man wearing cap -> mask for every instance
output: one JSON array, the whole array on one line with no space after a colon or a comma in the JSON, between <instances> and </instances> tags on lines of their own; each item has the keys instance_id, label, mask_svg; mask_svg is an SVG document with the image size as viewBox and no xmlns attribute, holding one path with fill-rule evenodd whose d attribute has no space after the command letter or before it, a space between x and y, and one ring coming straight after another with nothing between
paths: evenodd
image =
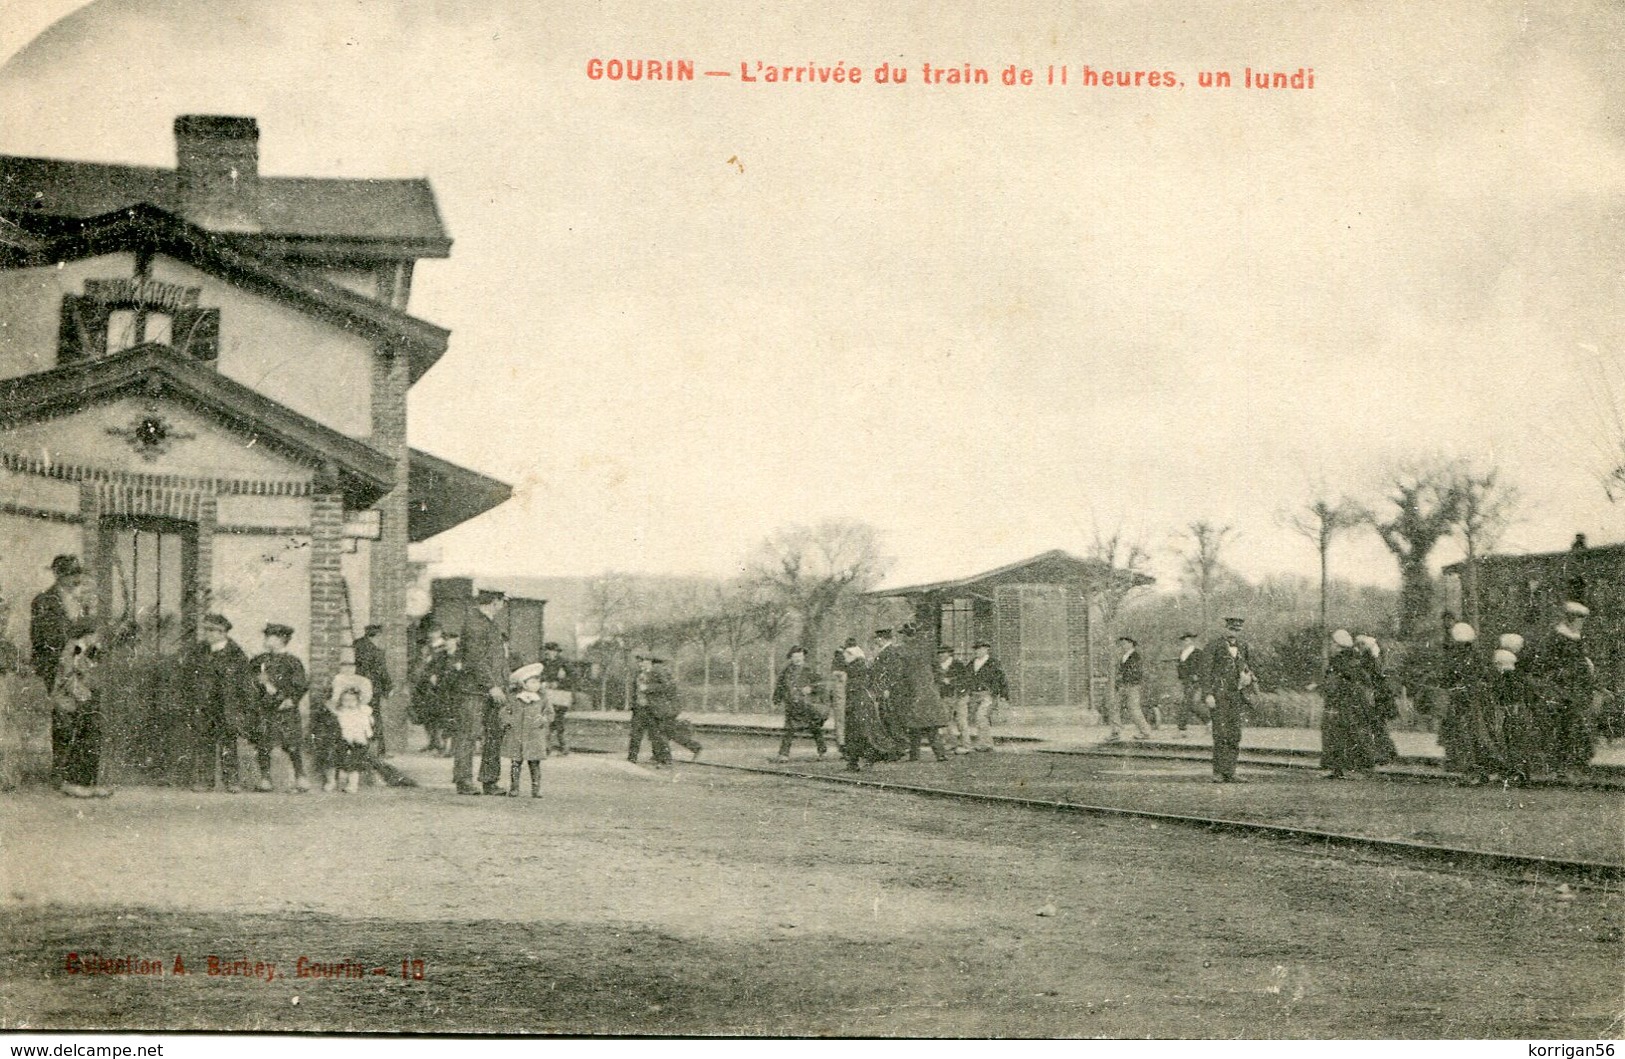
<instances>
[{"instance_id":1,"label":"man wearing cap","mask_svg":"<svg viewBox=\"0 0 1625 1059\"><path fill-rule=\"evenodd\" d=\"M1117 641L1119 653L1116 676L1116 697L1110 722L1111 726L1109 741L1115 742L1121 739L1120 719L1124 716L1135 726L1137 740L1147 740L1151 737L1143 713L1142 705L1145 676L1143 659L1138 650L1137 640L1122 635Z\"/></svg>"},{"instance_id":2,"label":"man wearing cap","mask_svg":"<svg viewBox=\"0 0 1625 1059\"><path fill-rule=\"evenodd\" d=\"M968 701L967 716L975 731L974 749L979 752L991 752L994 748L991 732L992 714L995 702L1008 700L1009 694L1007 680L1000 664L992 657L990 642L978 641L972 647L973 657L965 666L963 681Z\"/></svg>"},{"instance_id":3,"label":"man wearing cap","mask_svg":"<svg viewBox=\"0 0 1625 1059\"><path fill-rule=\"evenodd\" d=\"M195 750L192 763L194 793L214 790L217 765L227 793L239 793L238 739L247 732L257 694L253 668L241 647L229 635L232 625L222 614L208 614L201 622L202 641L191 645L182 662L183 683L192 715Z\"/></svg>"},{"instance_id":4,"label":"man wearing cap","mask_svg":"<svg viewBox=\"0 0 1625 1059\"><path fill-rule=\"evenodd\" d=\"M33 668L50 692L54 687L62 651L68 641L68 630L73 623L87 614L87 608L82 597L86 579L79 559L72 555L59 555L50 563L54 579L52 586L35 596L31 604L30 629Z\"/></svg>"},{"instance_id":5,"label":"man wearing cap","mask_svg":"<svg viewBox=\"0 0 1625 1059\"><path fill-rule=\"evenodd\" d=\"M574 680L569 666L561 656L561 649L558 643L549 641L544 644L541 665L541 679L545 694L552 706L552 717L548 732L548 749L564 756L569 753L566 730L566 721L570 708L573 704Z\"/></svg>"},{"instance_id":6,"label":"man wearing cap","mask_svg":"<svg viewBox=\"0 0 1625 1059\"><path fill-rule=\"evenodd\" d=\"M308 689L308 680L304 664L286 650L293 635L292 626L272 622L264 627L264 651L250 662L255 677L256 697L254 739L259 776L255 790L266 792L272 791L271 770L273 750L280 747L288 757L295 776L294 789L302 794L310 789L304 773L302 729L299 706Z\"/></svg>"},{"instance_id":7,"label":"man wearing cap","mask_svg":"<svg viewBox=\"0 0 1625 1059\"><path fill-rule=\"evenodd\" d=\"M973 744L968 712L968 697L964 684L965 664L957 659L953 647L946 644L940 644L937 649L933 676L939 699L949 711L952 719L952 732L955 738L954 754L968 754L973 750Z\"/></svg>"},{"instance_id":8,"label":"man wearing cap","mask_svg":"<svg viewBox=\"0 0 1625 1059\"><path fill-rule=\"evenodd\" d=\"M1192 715L1201 723L1206 723L1209 719L1203 700L1202 681L1203 654L1200 649L1198 634L1188 631L1181 634L1176 672L1181 688L1181 699L1178 709L1176 727L1182 738Z\"/></svg>"},{"instance_id":9,"label":"man wearing cap","mask_svg":"<svg viewBox=\"0 0 1625 1059\"><path fill-rule=\"evenodd\" d=\"M666 659L654 655L642 654L638 656L638 672L635 678L631 730L628 749L628 761L637 763L644 736L648 736L655 763L660 766L671 766L670 743L674 741L686 747L696 760L703 749L687 724L678 720L680 709L677 686L666 666Z\"/></svg>"},{"instance_id":10,"label":"man wearing cap","mask_svg":"<svg viewBox=\"0 0 1625 1059\"><path fill-rule=\"evenodd\" d=\"M1561 620L1533 651L1528 663L1528 675L1536 693L1536 722L1541 750L1541 772L1570 772L1585 769L1594 753L1594 739L1589 722L1595 681L1595 667L1583 644L1583 629L1590 612L1583 602L1572 600L1563 603Z\"/></svg>"},{"instance_id":11,"label":"man wearing cap","mask_svg":"<svg viewBox=\"0 0 1625 1059\"><path fill-rule=\"evenodd\" d=\"M806 651L798 644L787 651L787 663L778 676L771 701L784 710L784 727L775 763L787 763L795 734L804 732L813 738L818 757L825 758L827 751L823 729L826 718L815 697L818 680L806 662Z\"/></svg>"},{"instance_id":12,"label":"man wearing cap","mask_svg":"<svg viewBox=\"0 0 1625 1059\"><path fill-rule=\"evenodd\" d=\"M907 665L895 674L890 689L898 718L906 733L904 744L910 761L919 761L921 741L928 741L936 761L943 762L950 758L942 737L942 730L952 722L948 708L938 695L934 673L933 656L917 624L909 623L902 629L906 642L903 656Z\"/></svg>"},{"instance_id":13,"label":"man wearing cap","mask_svg":"<svg viewBox=\"0 0 1625 1059\"><path fill-rule=\"evenodd\" d=\"M476 598L476 606L468 613L462 633L460 645L464 670L460 689L458 723L454 740L454 782L459 793L498 794L502 729L501 710L506 701L506 684L510 672L506 640L496 622L505 605L506 596L498 591L481 589ZM478 788L474 787L473 748L476 739L482 743Z\"/></svg>"},{"instance_id":14,"label":"man wearing cap","mask_svg":"<svg viewBox=\"0 0 1625 1059\"><path fill-rule=\"evenodd\" d=\"M873 652L867 675L868 687L876 706L880 722L885 732L888 744L901 748L908 744L909 735L901 714L909 684L906 674L907 665L904 653L896 643L893 628L881 628L874 631Z\"/></svg>"},{"instance_id":15,"label":"man wearing cap","mask_svg":"<svg viewBox=\"0 0 1625 1059\"><path fill-rule=\"evenodd\" d=\"M387 751L382 713L384 700L389 696L393 686L382 644L383 625L371 624L364 628L364 635L352 642L355 672L370 681L374 692L371 707L373 718L374 739L378 756L386 756Z\"/></svg>"},{"instance_id":16,"label":"man wearing cap","mask_svg":"<svg viewBox=\"0 0 1625 1059\"><path fill-rule=\"evenodd\" d=\"M1237 615L1225 618L1226 632L1211 643L1205 654L1203 670L1204 701L1210 712L1213 735L1213 760L1214 782L1227 783L1247 782L1235 773L1242 732L1242 714L1254 682L1249 646L1240 638L1245 620Z\"/></svg>"}]
</instances>

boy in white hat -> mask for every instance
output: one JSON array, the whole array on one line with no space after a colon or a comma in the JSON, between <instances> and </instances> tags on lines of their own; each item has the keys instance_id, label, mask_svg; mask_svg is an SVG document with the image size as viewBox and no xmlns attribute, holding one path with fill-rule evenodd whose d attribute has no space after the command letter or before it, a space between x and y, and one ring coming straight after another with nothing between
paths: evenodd
<instances>
[{"instance_id":1,"label":"boy in white hat","mask_svg":"<svg viewBox=\"0 0 1625 1059\"><path fill-rule=\"evenodd\" d=\"M521 763L528 765L532 798L540 798L540 760L548 755L548 738L555 711L544 691L544 663L537 662L522 667L510 674L509 683L512 691L501 711L501 719L504 726L502 741L502 756L510 759L508 797L520 796Z\"/></svg>"}]
</instances>

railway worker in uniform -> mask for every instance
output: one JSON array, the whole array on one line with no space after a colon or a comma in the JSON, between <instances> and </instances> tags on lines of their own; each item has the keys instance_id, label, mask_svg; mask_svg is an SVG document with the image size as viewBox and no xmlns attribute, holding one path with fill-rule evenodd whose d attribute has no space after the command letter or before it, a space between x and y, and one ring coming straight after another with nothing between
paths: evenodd
<instances>
[{"instance_id":1,"label":"railway worker in uniform","mask_svg":"<svg viewBox=\"0 0 1625 1059\"><path fill-rule=\"evenodd\" d=\"M573 702L575 684L571 668L562 657L559 643L548 641L543 647L541 678L544 694L552 708L552 718L549 725L548 736L548 749L561 755L569 755L566 727L566 721Z\"/></svg>"},{"instance_id":2,"label":"railway worker in uniform","mask_svg":"<svg viewBox=\"0 0 1625 1059\"><path fill-rule=\"evenodd\" d=\"M458 648L462 656L462 679L459 683L459 709L457 733L454 737L454 781L459 793L497 794L501 752L501 708L506 702L506 684L510 670L507 664L507 643L495 621L505 607L506 597L501 591L481 590L476 597L476 605L467 615ZM474 788L473 751L475 741L481 742L479 786Z\"/></svg>"},{"instance_id":3,"label":"railway worker in uniform","mask_svg":"<svg viewBox=\"0 0 1625 1059\"><path fill-rule=\"evenodd\" d=\"M1226 632L1210 644L1205 654L1203 686L1205 704L1210 712L1213 735L1213 761L1214 783L1245 783L1245 779L1235 774L1243 726L1243 711L1254 688L1255 678L1248 644L1240 637L1246 620L1238 615L1225 618Z\"/></svg>"},{"instance_id":4,"label":"railway worker in uniform","mask_svg":"<svg viewBox=\"0 0 1625 1059\"><path fill-rule=\"evenodd\" d=\"M903 665L893 674L891 690L897 701L898 716L907 734L905 743L909 761L919 761L921 741L929 742L936 761L945 762L949 757L942 736L942 730L952 722L948 709L937 693L932 657L916 625L910 623L903 628L906 645L902 650Z\"/></svg>"},{"instance_id":5,"label":"railway worker in uniform","mask_svg":"<svg viewBox=\"0 0 1625 1059\"><path fill-rule=\"evenodd\" d=\"M949 708L953 723L952 732L955 738L954 754L968 754L972 752L973 744L968 715L968 698L964 683L965 664L957 659L951 645L943 644L937 648L936 659L933 676L939 699Z\"/></svg>"},{"instance_id":6,"label":"railway worker in uniform","mask_svg":"<svg viewBox=\"0 0 1625 1059\"><path fill-rule=\"evenodd\" d=\"M1180 635L1180 651L1177 662L1176 671L1181 690L1181 700L1178 708L1176 725L1182 738L1190 718L1194 716L1202 723L1207 723L1209 717L1203 701L1202 676L1203 657L1197 633L1187 631Z\"/></svg>"},{"instance_id":7,"label":"railway worker in uniform","mask_svg":"<svg viewBox=\"0 0 1625 1059\"><path fill-rule=\"evenodd\" d=\"M807 664L805 649L796 644L787 651L787 663L778 676L772 696L772 702L784 710L784 725L777 755L771 760L775 763L787 763L795 735L804 732L813 738L819 759L823 759L827 752L823 728L826 717L816 700L817 688L816 676Z\"/></svg>"},{"instance_id":8,"label":"railway worker in uniform","mask_svg":"<svg viewBox=\"0 0 1625 1059\"><path fill-rule=\"evenodd\" d=\"M1008 701L1009 695L1008 684L1001 666L991 653L991 644L986 641L978 641L972 646L973 657L966 665L963 679L968 701L968 715L975 729L974 750L978 752L993 752L994 746L991 730L993 710L997 702Z\"/></svg>"},{"instance_id":9,"label":"railway worker in uniform","mask_svg":"<svg viewBox=\"0 0 1625 1059\"><path fill-rule=\"evenodd\" d=\"M254 726L254 739L259 777L255 789L264 793L272 790L271 770L273 751L279 747L287 755L294 773L294 789L301 794L309 790L303 763L303 736L299 705L309 688L305 666L287 650L293 634L292 626L271 622L264 627L264 651L251 661L256 691Z\"/></svg>"},{"instance_id":10,"label":"railway worker in uniform","mask_svg":"<svg viewBox=\"0 0 1625 1059\"><path fill-rule=\"evenodd\" d=\"M1116 676L1116 693L1110 720L1111 728L1108 742L1121 741L1121 720L1125 715L1136 730L1135 740L1148 740L1151 735L1142 711L1145 676L1144 663L1136 642L1132 637L1120 636L1117 641L1119 654Z\"/></svg>"},{"instance_id":11,"label":"railway worker in uniform","mask_svg":"<svg viewBox=\"0 0 1625 1059\"><path fill-rule=\"evenodd\" d=\"M186 700L191 711L194 740L192 791L201 793L215 789L217 767L226 793L240 793L238 739L247 733L257 694L253 670L246 652L229 636L232 625L225 616L212 612L201 621L202 640L190 646L182 660L181 671Z\"/></svg>"},{"instance_id":12,"label":"railway worker in uniform","mask_svg":"<svg viewBox=\"0 0 1625 1059\"><path fill-rule=\"evenodd\" d=\"M370 624L365 627L363 636L352 643L355 673L369 680L373 689L371 708L373 719L373 740L378 758L387 756L382 710L384 701L393 689L393 684L382 643L384 627L378 624Z\"/></svg>"},{"instance_id":13,"label":"railway worker in uniform","mask_svg":"<svg viewBox=\"0 0 1625 1059\"><path fill-rule=\"evenodd\" d=\"M1589 609L1577 600L1564 603L1562 619L1535 649L1529 661L1528 674L1537 692L1537 719L1542 743L1543 771L1574 772L1586 768L1594 752L1594 741L1589 716L1592 705L1595 668L1585 649L1582 636Z\"/></svg>"},{"instance_id":14,"label":"railway worker in uniform","mask_svg":"<svg viewBox=\"0 0 1625 1059\"><path fill-rule=\"evenodd\" d=\"M540 763L547 756L553 707L546 697L544 683L544 664L539 662L523 666L510 675L511 694L504 708L503 756L510 760L508 797L520 797L521 765L528 766L532 798L541 798Z\"/></svg>"},{"instance_id":15,"label":"railway worker in uniform","mask_svg":"<svg viewBox=\"0 0 1625 1059\"><path fill-rule=\"evenodd\" d=\"M1349 773L1371 769L1375 759L1368 726L1371 692L1367 669L1351 635L1346 629L1338 629L1333 634L1323 685L1324 706L1321 727L1321 767L1327 771L1327 779L1346 779Z\"/></svg>"}]
</instances>

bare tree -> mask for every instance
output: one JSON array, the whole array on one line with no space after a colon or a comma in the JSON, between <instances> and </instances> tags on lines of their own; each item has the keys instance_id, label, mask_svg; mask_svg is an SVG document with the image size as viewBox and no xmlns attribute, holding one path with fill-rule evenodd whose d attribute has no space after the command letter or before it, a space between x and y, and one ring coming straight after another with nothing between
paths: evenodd
<instances>
[{"instance_id":1,"label":"bare tree","mask_svg":"<svg viewBox=\"0 0 1625 1059\"><path fill-rule=\"evenodd\" d=\"M1319 560L1319 624L1323 632L1328 628L1329 567L1329 553L1334 539L1368 518L1362 505L1346 497L1335 500L1328 499L1323 489L1316 497L1284 518L1285 524L1316 547Z\"/></svg>"},{"instance_id":2,"label":"bare tree","mask_svg":"<svg viewBox=\"0 0 1625 1059\"><path fill-rule=\"evenodd\" d=\"M1498 466L1479 469L1464 461L1455 468L1454 486L1459 506L1456 530L1462 540L1465 553L1462 582L1462 600L1467 622L1476 629L1480 626L1481 612L1478 585L1478 562L1481 555L1494 548L1510 523L1519 500L1519 490L1506 482Z\"/></svg>"},{"instance_id":3,"label":"bare tree","mask_svg":"<svg viewBox=\"0 0 1625 1059\"><path fill-rule=\"evenodd\" d=\"M749 594L751 620L756 638L766 648L768 679L769 687L776 683L777 673L777 644L788 628L793 614L769 587L755 582L747 582L747 590Z\"/></svg>"},{"instance_id":4,"label":"bare tree","mask_svg":"<svg viewBox=\"0 0 1625 1059\"><path fill-rule=\"evenodd\" d=\"M1436 461L1403 463L1391 470L1382 508L1367 513L1367 520L1398 562L1401 580L1398 632L1401 639L1415 639L1420 634L1432 604L1433 584L1427 561L1438 542L1452 532L1458 520L1462 505L1453 466Z\"/></svg>"},{"instance_id":5,"label":"bare tree","mask_svg":"<svg viewBox=\"0 0 1625 1059\"><path fill-rule=\"evenodd\" d=\"M1231 525L1216 525L1203 519L1188 524L1181 536L1189 544L1180 552L1184 559L1183 573L1186 583L1198 594L1201 622L1205 630L1210 620L1210 603L1222 569L1222 551L1226 540L1236 535Z\"/></svg>"},{"instance_id":6,"label":"bare tree","mask_svg":"<svg viewBox=\"0 0 1625 1059\"><path fill-rule=\"evenodd\" d=\"M826 624L843 601L874 586L889 564L880 551L877 531L867 524L846 520L827 520L814 526L792 525L778 530L758 548L749 566L750 578L799 618L802 643L810 657L818 658Z\"/></svg>"},{"instance_id":7,"label":"bare tree","mask_svg":"<svg viewBox=\"0 0 1625 1059\"><path fill-rule=\"evenodd\" d=\"M1594 451L1597 476L1610 503L1625 503L1625 358L1590 344L1582 344L1581 372L1587 377L1587 385L1582 388L1587 401L1589 414L1578 424Z\"/></svg>"},{"instance_id":8,"label":"bare tree","mask_svg":"<svg viewBox=\"0 0 1625 1059\"><path fill-rule=\"evenodd\" d=\"M748 586L736 581L715 585L713 606L718 622L719 640L728 654L731 668L731 707L736 713L740 706L740 661L746 648L757 639L759 626L758 601L752 598Z\"/></svg>"},{"instance_id":9,"label":"bare tree","mask_svg":"<svg viewBox=\"0 0 1625 1059\"><path fill-rule=\"evenodd\" d=\"M628 574L607 571L588 582L585 615L593 628L593 646L601 656L599 708L607 708L608 664L614 654L625 654L620 638L626 624L641 605L641 595L635 582Z\"/></svg>"}]
</instances>

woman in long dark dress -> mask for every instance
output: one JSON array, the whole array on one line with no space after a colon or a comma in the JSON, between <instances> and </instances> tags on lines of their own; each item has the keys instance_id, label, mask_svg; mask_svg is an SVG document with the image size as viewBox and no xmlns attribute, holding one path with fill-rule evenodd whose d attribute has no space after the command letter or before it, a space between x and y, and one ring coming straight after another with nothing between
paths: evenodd
<instances>
[{"instance_id":1,"label":"woman in long dark dress","mask_svg":"<svg viewBox=\"0 0 1625 1059\"><path fill-rule=\"evenodd\" d=\"M869 663L860 647L847 648L846 671L846 707L843 743L841 747L848 771L861 771L863 764L894 759L901 749L892 739L883 721L871 684Z\"/></svg>"},{"instance_id":2,"label":"woman in long dark dress","mask_svg":"<svg viewBox=\"0 0 1625 1059\"><path fill-rule=\"evenodd\" d=\"M1327 770L1327 779L1345 779L1348 773L1370 769L1375 761L1368 722L1371 711L1371 692L1365 663L1354 649L1354 641L1346 630L1339 629L1333 635L1332 653L1329 657L1323 686L1324 706L1321 729L1322 744L1321 767Z\"/></svg>"},{"instance_id":3,"label":"woman in long dark dress","mask_svg":"<svg viewBox=\"0 0 1625 1059\"><path fill-rule=\"evenodd\" d=\"M1380 644L1374 636L1355 637L1358 655L1363 665L1370 690L1369 709L1365 719L1375 765L1389 764L1398 757L1397 749L1386 724L1398 716L1397 698L1393 684L1388 677Z\"/></svg>"},{"instance_id":4,"label":"woman in long dark dress","mask_svg":"<svg viewBox=\"0 0 1625 1059\"><path fill-rule=\"evenodd\" d=\"M1457 623L1452 629L1445 650L1445 668L1448 709L1440 724L1439 739L1448 769L1462 774L1467 785L1476 786L1487 781L1489 773L1503 769L1495 738L1491 730L1488 675L1476 649L1476 631L1466 623Z\"/></svg>"}]
</instances>

